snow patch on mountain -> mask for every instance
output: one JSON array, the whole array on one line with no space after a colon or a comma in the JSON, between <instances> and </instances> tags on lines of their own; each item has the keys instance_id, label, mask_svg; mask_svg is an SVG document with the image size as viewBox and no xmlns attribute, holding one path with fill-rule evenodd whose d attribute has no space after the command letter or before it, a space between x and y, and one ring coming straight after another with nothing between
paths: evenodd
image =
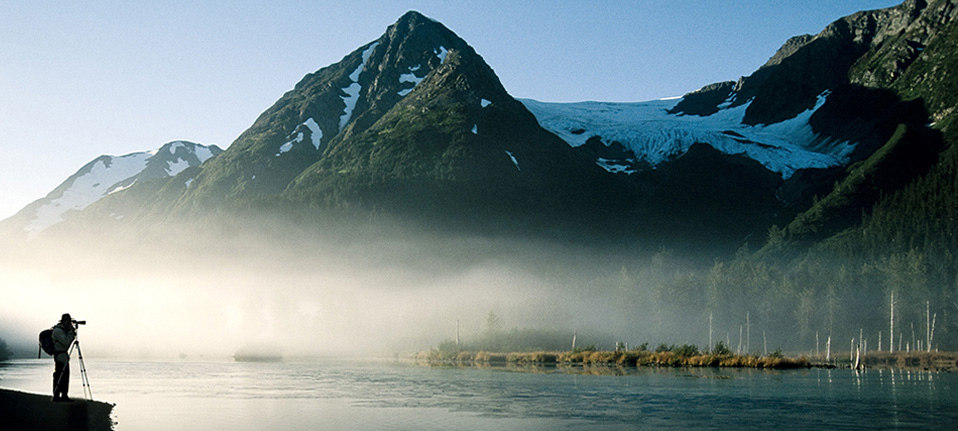
<instances>
[{"instance_id":1,"label":"snow patch on mountain","mask_svg":"<svg viewBox=\"0 0 958 431\"><path fill-rule=\"evenodd\" d=\"M483 98L480 100L480 104L482 108L484 108L488 106L492 103L490 100Z\"/></svg>"},{"instance_id":2,"label":"snow patch on mountain","mask_svg":"<svg viewBox=\"0 0 958 431\"><path fill-rule=\"evenodd\" d=\"M290 136L295 134L295 137L283 144L279 148L279 152L274 155L277 157L291 150L295 144L302 143L305 139L304 126L310 133L310 139L312 144L316 150L319 150L321 146L322 132L319 126L313 118L309 118L294 129Z\"/></svg>"},{"instance_id":3,"label":"snow patch on mountain","mask_svg":"<svg viewBox=\"0 0 958 431\"><path fill-rule=\"evenodd\" d=\"M399 80L400 84L407 83L412 83L413 87L401 90L397 93L401 96L404 96L408 94L426 78L424 77L418 77L414 72L418 71L421 67L421 65L417 65L408 68L409 73L405 73L400 75Z\"/></svg>"},{"instance_id":4,"label":"snow patch on mountain","mask_svg":"<svg viewBox=\"0 0 958 431\"><path fill-rule=\"evenodd\" d=\"M536 117L542 127L554 133L573 147L581 146L593 136L598 136L606 146L617 141L636 156L634 160L598 160L597 164L610 172L633 173L627 163L644 162L654 166L683 154L695 143L705 143L726 154L747 156L787 179L800 169L813 168L826 168L845 164L855 147L854 143L836 141L814 134L808 121L812 114L824 104L828 96L827 91L819 96L816 105L791 119L773 124L752 126L741 123L750 102L736 107L723 109L709 116L679 115L667 113L679 100L671 99L632 103L581 102L577 103L549 103L526 99L520 100Z\"/></svg>"},{"instance_id":5,"label":"snow patch on mountain","mask_svg":"<svg viewBox=\"0 0 958 431\"><path fill-rule=\"evenodd\" d=\"M319 126L313 118L309 118L302 124L310 130L311 134L311 141L315 149L319 150L321 146L322 132Z\"/></svg>"},{"instance_id":6,"label":"snow patch on mountain","mask_svg":"<svg viewBox=\"0 0 958 431\"><path fill-rule=\"evenodd\" d=\"M181 159L177 159L172 161L167 162L168 166L166 169L167 174L170 176L175 176L184 170L191 166L188 161Z\"/></svg>"},{"instance_id":7,"label":"snow patch on mountain","mask_svg":"<svg viewBox=\"0 0 958 431\"><path fill-rule=\"evenodd\" d=\"M214 156L214 154L211 148L206 146L200 145L194 145L194 151L193 149L194 154L198 159L202 163Z\"/></svg>"},{"instance_id":8,"label":"snow patch on mountain","mask_svg":"<svg viewBox=\"0 0 958 431\"><path fill-rule=\"evenodd\" d=\"M362 61L353 72L348 75L352 83L341 90L347 94L347 96L340 96L343 100L346 106L343 114L340 118L339 130L342 131L349 122L356 105L362 87L358 82L360 76L373 51L379 45L378 41L369 45L362 53Z\"/></svg>"},{"instance_id":9,"label":"snow patch on mountain","mask_svg":"<svg viewBox=\"0 0 958 431\"><path fill-rule=\"evenodd\" d=\"M596 163L607 171L613 173L622 173L631 174L636 172L631 166L630 164L625 164L620 161L611 159L602 158L598 158Z\"/></svg>"},{"instance_id":10,"label":"snow patch on mountain","mask_svg":"<svg viewBox=\"0 0 958 431\"><path fill-rule=\"evenodd\" d=\"M439 48L434 50L435 55L439 58L440 62L440 64L444 64L448 51L444 46L440 46Z\"/></svg>"},{"instance_id":11,"label":"snow patch on mountain","mask_svg":"<svg viewBox=\"0 0 958 431\"><path fill-rule=\"evenodd\" d=\"M303 132L299 130L299 126L297 126L293 133L296 133L296 137L286 142L279 147L279 152L274 156L278 157L282 154L287 152L291 150L294 146L294 144L299 143L303 141L305 137Z\"/></svg>"},{"instance_id":12,"label":"snow patch on mountain","mask_svg":"<svg viewBox=\"0 0 958 431\"><path fill-rule=\"evenodd\" d=\"M176 151L180 148L181 148L185 147L185 143L182 141L174 141L176 142L172 142L169 148L169 151L171 155L175 155Z\"/></svg>"},{"instance_id":13,"label":"snow patch on mountain","mask_svg":"<svg viewBox=\"0 0 958 431\"><path fill-rule=\"evenodd\" d=\"M519 164L516 158L513 153L507 150L504 150L504 151L518 170L521 171Z\"/></svg>"},{"instance_id":14,"label":"snow patch on mountain","mask_svg":"<svg viewBox=\"0 0 958 431\"><path fill-rule=\"evenodd\" d=\"M135 178L132 182L127 185L120 185L114 188L107 193L112 195L112 194L120 192L124 190L128 189L134 185L137 181Z\"/></svg>"}]
</instances>

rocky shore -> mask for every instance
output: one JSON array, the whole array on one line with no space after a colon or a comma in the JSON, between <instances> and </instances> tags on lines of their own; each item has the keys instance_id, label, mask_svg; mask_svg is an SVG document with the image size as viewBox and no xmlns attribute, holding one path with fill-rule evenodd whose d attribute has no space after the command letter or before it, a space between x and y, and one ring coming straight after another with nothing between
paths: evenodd
<instances>
[{"instance_id":1,"label":"rocky shore","mask_svg":"<svg viewBox=\"0 0 958 431\"><path fill-rule=\"evenodd\" d=\"M82 399L74 399L68 402L52 402L50 395L44 395L28 393L5 389L0 389L0 417L3 424L0 428L7 430L44 430L55 431L62 430L79 431L83 430L98 431L107 431L112 430L114 425L111 415L113 404L99 401L90 401Z\"/></svg>"}]
</instances>

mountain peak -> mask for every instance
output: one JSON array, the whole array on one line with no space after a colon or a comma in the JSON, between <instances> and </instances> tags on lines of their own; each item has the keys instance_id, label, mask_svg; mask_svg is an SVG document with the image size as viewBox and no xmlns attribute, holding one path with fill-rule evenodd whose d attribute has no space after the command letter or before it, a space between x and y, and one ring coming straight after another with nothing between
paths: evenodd
<instances>
[{"instance_id":1,"label":"mountain peak","mask_svg":"<svg viewBox=\"0 0 958 431\"><path fill-rule=\"evenodd\" d=\"M447 85L485 88L482 96L473 95L473 102L479 106L480 99L497 100L505 92L492 70L465 41L441 24L415 11L409 11L388 27L381 36L349 53L339 62L322 68L306 76L257 119L253 126L241 135L221 159L214 162L198 176L185 201L222 202L236 197L281 194L300 173L329 155L336 147L369 129L387 113L402 103L419 100L418 91L427 87L432 90Z\"/></svg>"},{"instance_id":2,"label":"mountain peak","mask_svg":"<svg viewBox=\"0 0 958 431\"><path fill-rule=\"evenodd\" d=\"M401 16L393 25L399 27L410 27L427 23L431 23L441 25L438 21L432 19L415 10L410 10Z\"/></svg>"}]
</instances>

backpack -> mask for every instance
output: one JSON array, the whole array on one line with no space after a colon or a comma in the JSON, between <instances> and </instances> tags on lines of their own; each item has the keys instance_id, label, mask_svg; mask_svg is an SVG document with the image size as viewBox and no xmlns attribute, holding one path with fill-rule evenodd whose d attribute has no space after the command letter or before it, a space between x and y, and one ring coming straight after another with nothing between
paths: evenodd
<instances>
[{"instance_id":1,"label":"backpack","mask_svg":"<svg viewBox=\"0 0 958 431\"><path fill-rule=\"evenodd\" d=\"M55 349L52 335L53 329L52 328L41 331L39 334L39 346L42 351L51 356L55 354ZM38 350L38 360L40 355Z\"/></svg>"}]
</instances>

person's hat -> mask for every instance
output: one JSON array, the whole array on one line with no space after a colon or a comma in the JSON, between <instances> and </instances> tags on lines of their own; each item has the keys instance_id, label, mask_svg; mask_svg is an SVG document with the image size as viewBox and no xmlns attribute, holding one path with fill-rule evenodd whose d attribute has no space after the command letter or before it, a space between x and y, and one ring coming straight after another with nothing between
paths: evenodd
<instances>
[{"instance_id":1,"label":"person's hat","mask_svg":"<svg viewBox=\"0 0 958 431\"><path fill-rule=\"evenodd\" d=\"M61 318L61 322L68 322L72 321L72 319L69 313L64 313Z\"/></svg>"}]
</instances>

